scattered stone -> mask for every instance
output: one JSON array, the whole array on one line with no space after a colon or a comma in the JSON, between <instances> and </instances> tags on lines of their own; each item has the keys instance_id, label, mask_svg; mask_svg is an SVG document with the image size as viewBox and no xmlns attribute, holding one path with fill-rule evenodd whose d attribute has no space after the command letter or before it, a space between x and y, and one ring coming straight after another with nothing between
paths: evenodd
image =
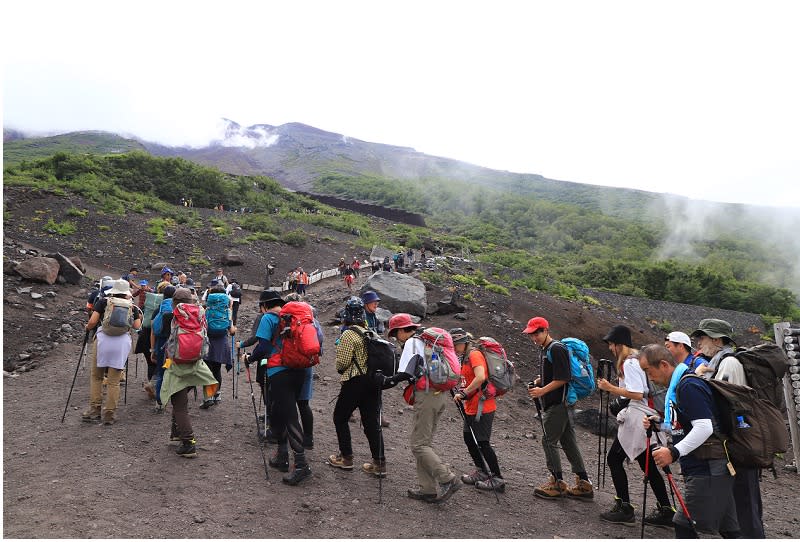
<instances>
[{"instance_id":1,"label":"scattered stone","mask_svg":"<svg viewBox=\"0 0 800 542\"><path fill-rule=\"evenodd\" d=\"M458 313L454 315L453 318L458 320L465 321L467 320L467 316L466 313Z\"/></svg>"},{"instance_id":2,"label":"scattered stone","mask_svg":"<svg viewBox=\"0 0 800 542\"><path fill-rule=\"evenodd\" d=\"M196 523L204 523L206 519L199 516L195 516L192 520Z\"/></svg>"},{"instance_id":3,"label":"scattered stone","mask_svg":"<svg viewBox=\"0 0 800 542\"><path fill-rule=\"evenodd\" d=\"M17 293L22 294L30 293L32 291L32 287L29 286L27 287L18 288L16 289Z\"/></svg>"},{"instance_id":4,"label":"scattered stone","mask_svg":"<svg viewBox=\"0 0 800 542\"><path fill-rule=\"evenodd\" d=\"M84 275L82 271L68 258L58 251L57 253L52 254L48 254L47 257L55 259L59 264L59 275L63 277L66 282L72 284L79 284Z\"/></svg>"},{"instance_id":5,"label":"scattered stone","mask_svg":"<svg viewBox=\"0 0 800 542\"><path fill-rule=\"evenodd\" d=\"M20 361L23 361L31 359L31 354L27 353L19 353L18 356Z\"/></svg>"},{"instance_id":6,"label":"scattered stone","mask_svg":"<svg viewBox=\"0 0 800 542\"><path fill-rule=\"evenodd\" d=\"M47 291L44 295L47 297L53 298L57 297L57 293L51 290L52 291Z\"/></svg>"},{"instance_id":7,"label":"scattered stone","mask_svg":"<svg viewBox=\"0 0 800 542\"><path fill-rule=\"evenodd\" d=\"M66 323L61 326L61 331L67 333L73 331L73 329L71 325Z\"/></svg>"},{"instance_id":8,"label":"scattered stone","mask_svg":"<svg viewBox=\"0 0 800 542\"><path fill-rule=\"evenodd\" d=\"M45 310L46 308L46 306L40 303L35 303L34 305L34 309L41 310Z\"/></svg>"},{"instance_id":9,"label":"scattered stone","mask_svg":"<svg viewBox=\"0 0 800 542\"><path fill-rule=\"evenodd\" d=\"M57 279L59 270L59 265L58 261L52 258L42 257L35 257L23 261L16 266L15 270L18 274L27 279L54 285Z\"/></svg>"},{"instance_id":10,"label":"scattered stone","mask_svg":"<svg viewBox=\"0 0 800 542\"><path fill-rule=\"evenodd\" d=\"M36 292L30 292L30 297L33 299L39 299L43 298L43 295Z\"/></svg>"}]
</instances>

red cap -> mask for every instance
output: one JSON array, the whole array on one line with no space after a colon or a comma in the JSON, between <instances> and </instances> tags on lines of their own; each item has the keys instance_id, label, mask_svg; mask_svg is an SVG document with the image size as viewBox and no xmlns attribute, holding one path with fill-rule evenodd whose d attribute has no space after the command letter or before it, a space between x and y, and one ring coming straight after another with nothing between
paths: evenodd
<instances>
[{"instance_id":1,"label":"red cap","mask_svg":"<svg viewBox=\"0 0 800 542\"><path fill-rule=\"evenodd\" d=\"M391 337L397 329L401 329L409 327L420 327L420 325L413 322L410 315L406 313L399 313L392 316L389 321L389 327L387 335Z\"/></svg>"},{"instance_id":2,"label":"red cap","mask_svg":"<svg viewBox=\"0 0 800 542\"><path fill-rule=\"evenodd\" d=\"M528 321L527 326L523 331L523 333L528 334L532 333L540 329L549 329L549 323L544 317L536 317L532 318Z\"/></svg>"}]
</instances>

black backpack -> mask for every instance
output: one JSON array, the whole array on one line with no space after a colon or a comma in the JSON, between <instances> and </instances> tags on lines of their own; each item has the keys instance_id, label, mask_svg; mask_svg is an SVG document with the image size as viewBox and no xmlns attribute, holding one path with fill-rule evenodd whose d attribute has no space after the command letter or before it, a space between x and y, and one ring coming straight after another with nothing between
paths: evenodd
<instances>
[{"instance_id":1,"label":"black backpack","mask_svg":"<svg viewBox=\"0 0 800 542\"><path fill-rule=\"evenodd\" d=\"M373 374L379 370L387 377L392 376L397 373L397 360L394 347L391 343L383 339L372 330L364 330L356 325L349 328L359 334L364 340L367 353L367 367L368 373Z\"/></svg>"},{"instance_id":2,"label":"black backpack","mask_svg":"<svg viewBox=\"0 0 800 542\"><path fill-rule=\"evenodd\" d=\"M742 365L749 387L754 389L759 398L767 400L781 412L785 414L786 410L783 381L782 380L789 367L789 360L784 351L777 345L773 343L766 343L748 348L739 348L732 354Z\"/></svg>"},{"instance_id":3,"label":"black backpack","mask_svg":"<svg viewBox=\"0 0 800 542\"><path fill-rule=\"evenodd\" d=\"M718 429L712 437L720 440L734 466L753 468L773 468L775 455L786 452L788 448L788 434L784 419L780 411L769 401L759 397L755 390L747 386L742 386L725 381L713 379L707 381L692 373L687 373L681 377L681 381L687 378L698 378L707 383L711 389L714 400L719 412ZM675 393L680 406L679 386Z\"/></svg>"},{"instance_id":4,"label":"black backpack","mask_svg":"<svg viewBox=\"0 0 800 542\"><path fill-rule=\"evenodd\" d=\"M229 295L236 300L240 300L241 299L242 291L240 285L237 283L233 283L231 287L230 293Z\"/></svg>"}]
</instances>

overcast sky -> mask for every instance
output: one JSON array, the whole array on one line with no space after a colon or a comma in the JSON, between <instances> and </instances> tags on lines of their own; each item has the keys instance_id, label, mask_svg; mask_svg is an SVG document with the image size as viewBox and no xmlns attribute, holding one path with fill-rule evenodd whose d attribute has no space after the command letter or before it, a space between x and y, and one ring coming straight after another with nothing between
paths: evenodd
<instances>
[{"instance_id":1,"label":"overcast sky","mask_svg":"<svg viewBox=\"0 0 800 542\"><path fill-rule=\"evenodd\" d=\"M497 169L539 174L556 179L674 193L702 199L800 207L800 2L678 1L663 3L635 1L435 1L171 2L27 1L2 4L3 124L6 128L52 132L93 129L125 133L160 143L202 145L215 137L221 116L243 125L300 122L363 140L400 145Z\"/></svg>"}]
</instances>

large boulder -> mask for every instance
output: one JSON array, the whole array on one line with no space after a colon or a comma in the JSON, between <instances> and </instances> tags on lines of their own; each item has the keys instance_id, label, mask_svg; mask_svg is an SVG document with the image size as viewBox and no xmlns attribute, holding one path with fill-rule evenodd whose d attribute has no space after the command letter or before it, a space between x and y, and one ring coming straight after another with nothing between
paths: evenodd
<instances>
[{"instance_id":1,"label":"large boulder","mask_svg":"<svg viewBox=\"0 0 800 542\"><path fill-rule=\"evenodd\" d=\"M224 266L241 266L245 264L244 256L239 252L235 250L230 250L223 254L220 259L220 263Z\"/></svg>"},{"instance_id":2,"label":"large boulder","mask_svg":"<svg viewBox=\"0 0 800 542\"><path fill-rule=\"evenodd\" d=\"M55 283L59 274L60 265L57 259L46 257L34 257L23 261L15 267L15 271L24 278L31 280L47 283L51 285Z\"/></svg>"},{"instance_id":3,"label":"large boulder","mask_svg":"<svg viewBox=\"0 0 800 542\"><path fill-rule=\"evenodd\" d=\"M54 254L47 254L47 257L52 258L57 260L59 264L59 273L68 284L79 284L84 275L78 267L68 258L59 252Z\"/></svg>"},{"instance_id":4,"label":"large boulder","mask_svg":"<svg viewBox=\"0 0 800 542\"><path fill-rule=\"evenodd\" d=\"M460 313L464 312L466 310L465 306L460 303L460 295L455 289L444 298L437 303L435 302L428 306L428 313L431 314L444 315Z\"/></svg>"},{"instance_id":5,"label":"large boulder","mask_svg":"<svg viewBox=\"0 0 800 542\"><path fill-rule=\"evenodd\" d=\"M360 291L362 293L367 290L374 290L381 299L381 306L395 313L403 312L422 317L426 316L427 300L425 286L421 281L408 275L390 272L378 271L370 276Z\"/></svg>"}]
</instances>

